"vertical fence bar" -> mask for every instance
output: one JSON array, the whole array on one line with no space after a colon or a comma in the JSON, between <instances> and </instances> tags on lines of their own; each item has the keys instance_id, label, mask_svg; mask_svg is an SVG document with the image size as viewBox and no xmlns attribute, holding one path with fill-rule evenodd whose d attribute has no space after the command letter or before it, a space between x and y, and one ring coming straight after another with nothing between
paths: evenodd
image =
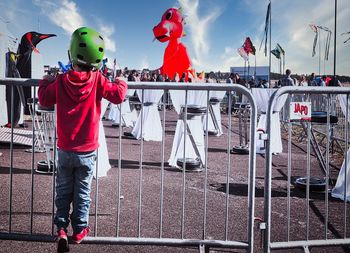
<instances>
[{"instance_id":1,"label":"vertical fence bar","mask_svg":"<svg viewBox=\"0 0 350 253\"><path fill-rule=\"evenodd\" d=\"M166 97L169 91L168 90L164 90L163 93L163 118L162 133L161 152L161 174L160 199L160 221L159 234L159 238L162 238L163 234L163 211L164 191L164 168L165 148L165 132L166 112L166 103L167 97Z\"/></svg>"},{"instance_id":2,"label":"vertical fence bar","mask_svg":"<svg viewBox=\"0 0 350 253\"><path fill-rule=\"evenodd\" d=\"M96 171L95 169L96 177L96 183L95 200L95 207L94 224L95 228L94 230L94 234L95 238L97 236L98 222L98 185L98 175L99 159L98 160L99 149L97 149L96 158L97 158L96 161L95 165ZM98 123L102 124L102 122L100 122Z\"/></svg>"},{"instance_id":3,"label":"vertical fence bar","mask_svg":"<svg viewBox=\"0 0 350 253\"><path fill-rule=\"evenodd\" d=\"M186 149L187 129L187 111L188 95L188 91L186 88L185 93L185 102L184 121L184 141L183 158L183 162L182 181L182 203L181 222L181 239L184 239L184 233L185 213L185 200L186 192L185 188L186 184Z\"/></svg>"},{"instance_id":4,"label":"vertical fence bar","mask_svg":"<svg viewBox=\"0 0 350 253\"><path fill-rule=\"evenodd\" d=\"M53 116L54 118L54 131L53 150L53 171L52 186L53 184L52 191L52 216L51 214L52 223L51 234L54 235L54 222L55 204L55 197L56 179L56 167L57 149L57 144L56 140L57 140L56 121L56 113L57 111L55 106L55 112Z\"/></svg>"},{"instance_id":5,"label":"vertical fence bar","mask_svg":"<svg viewBox=\"0 0 350 253\"><path fill-rule=\"evenodd\" d=\"M326 209L325 218L325 232L324 230L325 235L325 239L329 238L328 237L327 235L328 229L329 208L328 206L329 202L328 198L329 186L329 167L330 159L329 155L330 149L330 136L331 132L330 123L330 116L331 104L330 102L332 97L329 93L327 97L327 102L326 106L327 110L327 121L326 128L327 134L326 139L327 137L326 146L326 181L325 200L325 205Z\"/></svg>"},{"instance_id":6,"label":"vertical fence bar","mask_svg":"<svg viewBox=\"0 0 350 253\"><path fill-rule=\"evenodd\" d=\"M230 181L229 178L231 165L230 146L231 142L232 122L232 117L231 113L232 107L232 92L230 91L229 95L228 108L229 106L228 115L229 124L228 139L227 153L228 155L228 166L226 172L226 190L225 209L225 240L228 240L228 228L229 208L229 185Z\"/></svg>"},{"instance_id":7,"label":"vertical fence bar","mask_svg":"<svg viewBox=\"0 0 350 253\"><path fill-rule=\"evenodd\" d=\"M13 170L12 172L13 166L13 134L14 127L13 129L14 117L14 85L11 84L11 132L10 151L10 172L9 170L10 176L10 186L9 197L9 233L13 232L12 231L12 198L13 178Z\"/></svg>"},{"instance_id":8,"label":"vertical fence bar","mask_svg":"<svg viewBox=\"0 0 350 253\"><path fill-rule=\"evenodd\" d=\"M311 131L311 122L307 122L307 179L306 198L306 220L307 218L306 225L306 240L310 240L309 239L310 220L309 222L310 215L310 208L309 204L310 198L310 179L311 161L311 149L310 145Z\"/></svg>"},{"instance_id":9,"label":"vertical fence bar","mask_svg":"<svg viewBox=\"0 0 350 253\"><path fill-rule=\"evenodd\" d=\"M30 234L34 233L33 232L33 218L34 200L34 157L35 150L34 135L35 130L34 127L35 123L34 119L36 111L36 105L35 100L36 88L34 85L34 92L32 97L33 101L32 106L33 106L32 110L33 114L32 123L33 123L32 130L32 137L33 135L32 141L32 145L31 164L31 198L30 217Z\"/></svg>"},{"instance_id":10,"label":"vertical fence bar","mask_svg":"<svg viewBox=\"0 0 350 253\"><path fill-rule=\"evenodd\" d=\"M346 101L345 106L346 104L345 123L345 151L344 155L345 161L345 168L344 178L345 176L344 185L345 185L344 190L344 238L347 238L347 178L348 158L348 152L349 146L348 148L348 143L349 133L348 135L349 127L349 94L347 94L346 97Z\"/></svg>"},{"instance_id":11,"label":"vertical fence bar","mask_svg":"<svg viewBox=\"0 0 350 253\"><path fill-rule=\"evenodd\" d=\"M203 223L203 241L206 237L206 233L207 213L207 191L208 173L207 167L208 161L208 144L209 146L208 137L209 133L208 133L209 113L209 106L211 106L210 101L210 92L211 91L207 90L207 106L206 113L205 130L206 128L205 137L205 169L204 188L204 204Z\"/></svg>"},{"instance_id":12,"label":"vertical fence bar","mask_svg":"<svg viewBox=\"0 0 350 253\"><path fill-rule=\"evenodd\" d=\"M140 153L139 180L139 197L138 216L138 236L140 239L141 235L141 228L142 208L142 187L143 171L142 167L143 161L143 133L143 123L144 103L144 89L142 89L141 102L141 116L140 114L141 120L141 136Z\"/></svg>"},{"instance_id":13,"label":"vertical fence bar","mask_svg":"<svg viewBox=\"0 0 350 253\"><path fill-rule=\"evenodd\" d=\"M255 133L256 129L257 111L256 105L252 96L250 96L250 105L251 103L250 110L250 142L249 159L249 163L248 168L249 166L248 185L248 213L249 213L247 234L248 242L248 253L254 253L254 232L255 210L255 191L256 163L256 142Z\"/></svg>"},{"instance_id":14,"label":"vertical fence bar","mask_svg":"<svg viewBox=\"0 0 350 253\"><path fill-rule=\"evenodd\" d=\"M122 123L121 125L122 119L122 115L121 111L122 107L122 104L119 105L121 106L117 105L117 106L120 111L119 116L119 136L118 140L119 144L118 161L118 180L117 184L118 184L117 204L117 209L116 228L116 236L119 237L120 218L121 206L121 177L122 177L121 173L121 169L122 149L121 151L122 143L122 137L121 139L122 133Z\"/></svg>"},{"instance_id":15,"label":"vertical fence bar","mask_svg":"<svg viewBox=\"0 0 350 253\"><path fill-rule=\"evenodd\" d=\"M291 206L291 202L290 198L291 194L291 186L290 188L291 180L291 166L292 162L291 160L292 152L291 148L292 138L291 140L292 130L291 132L292 124L290 119L290 115L289 114L287 125L288 123L288 152L287 177L287 241L290 241L290 224Z\"/></svg>"}]
</instances>

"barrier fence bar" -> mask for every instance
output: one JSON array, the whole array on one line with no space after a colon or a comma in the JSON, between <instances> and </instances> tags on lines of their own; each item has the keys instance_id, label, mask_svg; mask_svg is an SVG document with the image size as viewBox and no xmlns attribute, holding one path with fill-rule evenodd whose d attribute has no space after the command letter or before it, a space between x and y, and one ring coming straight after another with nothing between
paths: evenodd
<instances>
[{"instance_id":1,"label":"barrier fence bar","mask_svg":"<svg viewBox=\"0 0 350 253\"><path fill-rule=\"evenodd\" d=\"M344 154L345 160L344 159L345 168L348 168L348 157L347 153L349 148L348 146L349 132L348 134L349 126L349 94L346 94L346 105L345 124L345 150ZM344 238L348 237L347 236L347 202L345 198L344 199ZM345 178L344 183L345 184L344 191L343 195L346 196L347 190L347 170L345 170L345 175L344 173Z\"/></svg>"},{"instance_id":2,"label":"barrier fence bar","mask_svg":"<svg viewBox=\"0 0 350 253\"><path fill-rule=\"evenodd\" d=\"M166 112L166 104L167 106L166 99L167 99L166 95L169 91L164 89L162 98L163 106L163 110L162 133L161 152L161 174L160 178L161 182L160 189L160 212L159 231L159 238L162 238L163 234L163 211L164 191L164 169L165 149L165 132Z\"/></svg>"},{"instance_id":3,"label":"barrier fence bar","mask_svg":"<svg viewBox=\"0 0 350 253\"><path fill-rule=\"evenodd\" d=\"M344 154L345 174L345 187L342 203L344 215L343 222L334 221L335 214L331 216L330 207L337 208L340 202L329 196L330 192L331 162L330 154L332 151L331 147L333 132L333 125L337 122L332 117L331 113L335 107L335 95L345 95L347 99L349 98L350 88L346 87L296 87L283 87L275 91L270 98L267 113L267 133L268 137L266 143L264 207L264 223L266 223L266 228L264 232L264 252L268 253L272 250L279 249L285 249L300 248L309 253L309 247L340 246L346 251L350 249L350 239L346 232L348 224L346 194L346 190L348 158L348 109L349 103L346 99L346 115L341 118L345 120L345 138L344 142L345 150ZM301 197L298 199L292 197L291 184L295 185L293 192L298 195L298 181L292 182L293 177L293 173L299 173L291 169L294 164L292 160L294 156L292 145L292 141L291 118L288 119L287 144L288 153L287 166L287 198L286 209L287 217L282 221L278 214L283 216L283 207L272 204L272 193L273 189L272 178L273 167L272 166L272 145L271 136L275 133L272 133L272 114L278 100L281 96L286 94L290 96L295 95L299 95L299 99L295 98L294 102L306 102L311 100L313 95L322 95L323 99L318 106L312 107L312 111L317 111L317 108L324 108L326 117L324 124L326 128L326 140L325 147L320 147L317 142L325 139L316 137L313 130L316 121L313 114L310 121L297 123L293 122L295 126L306 132L306 173L305 186L305 210L299 203L302 199L303 193L299 193ZM315 182L311 175L315 173L318 168L315 164L318 159L320 171L324 177L324 187L322 193L325 197L320 197L320 193L315 194ZM304 223L306 230L304 236L302 230L291 222ZM305 214L305 222L301 219L303 211ZM318 226L321 231L323 226L323 232L316 233ZM282 222L286 222L287 225L285 230ZM319 210L319 206L324 206L323 210ZM292 209L292 202L297 208ZM318 219L315 219L314 215L318 215ZM339 230L344 231L342 236ZM312 153L311 147L312 145L314 153ZM272 235L272 229L276 232ZM302 94L304 98L300 100ZM295 232L292 234L292 228Z\"/></svg>"},{"instance_id":4,"label":"barrier fence bar","mask_svg":"<svg viewBox=\"0 0 350 253\"><path fill-rule=\"evenodd\" d=\"M101 191L98 176L98 168L96 172L94 219L94 231L91 236L86 238L83 243L108 244L183 246L197 247L200 251L207 250L211 247L244 249L248 252L254 252L254 223L255 179L256 153L255 133L257 117L257 110L254 98L248 89L240 85L234 84L182 83L175 83L129 82L129 89L141 89L141 114L144 110L144 94L146 90L163 90L163 100L161 104L163 108L161 152L160 156L159 199L159 227L158 235L154 237L143 236L143 231L147 230L143 225L143 220L147 211L143 204L145 191L148 185L146 179L148 171L144 173L143 169L147 164L144 160L144 141L142 137L137 143L140 147L137 187L137 219L125 222L137 222L136 237L121 236L120 226L123 226L122 215L123 208L122 201L124 193L123 184L127 179L123 174L122 137L122 115L119 113L119 149L117 153L118 158L116 175L118 178L115 183L117 194L114 231L116 235L106 236L96 232L101 227L99 208L105 200L100 195ZM247 206L242 219L235 219L230 210L235 202L230 200L230 187L234 164L231 161L230 149L233 124L230 112L232 108L231 95L228 99L229 113L227 134L228 138L227 149L227 163L224 167L226 190L219 194L214 192L209 188L211 174L207 164L211 162L208 156L209 137L208 128L209 114L214 112L209 107L210 91L226 91L229 95L234 91L238 91L250 101L250 143L247 170L247 197L243 196L242 200L247 200ZM183 116L183 127L184 141L183 158L185 162L187 151L187 144L192 144L186 139L187 134L191 134L188 125L188 97L189 91L206 91L206 120L205 124L204 159L200 157L201 165L204 169L203 173L189 174L186 168L186 162L182 163L181 182L175 189L181 191L180 220L180 235L178 239L165 235L164 231L173 229L165 226L165 201L169 201L165 197L166 177L165 163L166 127L166 93L170 90L185 90L185 100ZM8 213L9 223L8 231L0 231L0 240L14 240L48 242L53 242L55 233L53 223L54 209L56 166L54 161L54 170L52 174L52 192L51 220L51 233L38 233L33 223L36 219L37 213L36 201L37 185L40 181L37 175L34 171L36 155L34 153L34 140L35 134L33 128L32 158L30 192L30 229L23 232L17 232L13 230L13 203L18 196L14 193L13 176L14 156L13 149L13 139L14 133L12 128L11 132L9 181L9 209ZM188 215L188 209L193 198L189 182L194 177L201 177L204 183L201 187L200 199L195 214ZM213 221L209 211L212 207L213 196L218 196L214 198L221 203L214 207L223 211L222 239L212 232ZM7 78L0 80L0 85L7 85L11 87L13 93L14 86L38 86L38 80L30 79ZM200 219L201 235L194 238L188 238L187 234L188 228L186 222L194 216L204 215ZM236 239L237 232L231 230L232 225L238 223L240 228L243 218L248 223L243 231L244 237ZM141 135L143 137L144 127L143 116L141 119ZM12 105L11 120L13 124L13 105ZM54 147L54 158L56 162L56 152ZM172 199L172 191L167 197ZM33 124L37 124L33 116ZM35 101L33 103L35 116Z\"/></svg>"},{"instance_id":5,"label":"barrier fence bar","mask_svg":"<svg viewBox=\"0 0 350 253\"><path fill-rule=\"evenodd\" d=\"M12 196L13 182L13 170L12 172L13 166L13 128L11 128L11 134L10 153L10 172L9 170L10 178L10 183L9 188L10 186L9 193L9 233L13 232L12 231L12 200L13 194ZM13 107L14 101L14 86L11 86L11 125L13 125L14 121L14 105Z\"/></svg>"},{"instance_id":6,"label":"barrier fence bar","mask_svg":"<svg viewBox=\"0 0 350 253\"><path fill-rule=\"evenodd\" d=\"M122 137L121 139L122 133L122 127L119 127L119 139L118 137L119 145L118 168L118 172L117 179L118 177L117 187L118 185L117 205L116 232L116 236L119 237L120 218L121 202L121 171L122 163L121 165L122 157L122 149L121 151L122 143ZM120 112L119 117L119 121L121 125L122 119L122 115ZM121 113L121 110L123 105L121 104L119 109Z\"/></svg>"},{"instance_id":7,"label":"barrier fence bar","mask_svg":"<svg viewBox=\"0 0 350 253\"><path fill-rule=\"evenodd\" d=\"M205 152L205 166L204 171L205 169L204 188L204 205L203 224L203 238L201 239L205 239L206 238L207 230L206 232L207 214L207 192L208 172L208 165L207 167L208 161L208 152ZM207 102L206 117L207 115L205 122L205 144L207 148L209 146L208 125L209 119L208 114L210 95L210 91L207 91Z\"/></svg>"},{"instance_id":8,"label":"barrier fence bar","mask_svg":"<svg viewBox=\"0 0 350 253\"><path fill-rule=\"evenodd\" d=\"M139 172L139 181L138 198L139 202L138 209L138 236L140 239L141 235L141 228L142 208L142 187L143 167L143 153L144 137L143 139L144 133L144 129L143 125L144 117L143 115L144 111L144 89L142 89L141 92L141 110L140 114L141 118L141 136L140 153Z\"/></svg>"}]
</instances>

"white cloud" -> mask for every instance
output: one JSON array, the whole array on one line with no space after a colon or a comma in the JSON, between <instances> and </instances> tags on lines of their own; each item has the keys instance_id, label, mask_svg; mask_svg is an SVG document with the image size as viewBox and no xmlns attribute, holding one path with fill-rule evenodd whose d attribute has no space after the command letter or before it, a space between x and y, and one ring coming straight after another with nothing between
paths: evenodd
<instances>
[{"instance_id":1,"label":"white cloud","mask_svg":"<svg viewBox=\"0 0 350 253\"><path fill-rule=\"evenodd\" d=\"M41 8L42 12L49 17L52 22L64 30L67 34L72 35L73 31L80 27L84 25L84 21L83 17L79 13L79 11L75 2L67 0L63 0L60 4L56 4L55 2L51 1L45 1L35 0L34 3Z\"/></svg>"},{"instance_id":2,"label":"white cloud","mask_svg":"<svg viewBox=\"0 0 350 253\"><path fill-rule=\"evenodd\" d=\"M243 60L242 59L237 53L237 49L230 47L225 47L224 52L220 57L220 66L217 67L217 70L225 71L225 72L229 70L231 66L238 66L242 65Z\"/></svg>"},{"instance_id":3,"label":"white cloud","mask_svg":"<svg viewBox=\"0 0 350 253\"><path fill-rule=\"evenodd\" d=\"M38 0L34 0L34 3L41 8L42 12L47 15L50 20L59 27L63 29L69 36L78 28L82 26L89 26L89 24L86 24L86 21L82 15L80 15L81 11L77 5L74 1L67 0L63 0L61 4L56 4L56 2L49 0L44 1ZM105 43L106 48L108 51L115 52L116 50L116 44L112 38L111 38L115 30L114 25L104 25L104 22L98 18L94 18L97 20L98 27L97 28L99 32L103 35Z\"/></svg>"},{"instance_id":4,"label":"white cloud","mask_svg":"<svg viewBox=\"0 0 350 253\"><path fill-rule=\"evenodd\" d=\"M210 11L206 16L199 16L199 0L177 0L181 7L185 16L185 21L189 28L191 41L194 51L195 55L191 57L194 65L200 68L205 68L205 57L208 52L210 48L208 36L208 32L212 24L220 14L220 10L219 7L213 8Z\"/></svg>"}]
</instances>

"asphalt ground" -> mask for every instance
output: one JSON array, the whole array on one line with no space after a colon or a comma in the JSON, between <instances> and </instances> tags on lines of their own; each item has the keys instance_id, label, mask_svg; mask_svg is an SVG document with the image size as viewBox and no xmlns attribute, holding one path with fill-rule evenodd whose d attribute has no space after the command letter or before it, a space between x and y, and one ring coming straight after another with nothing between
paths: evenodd
<instances>
[{"instance_id":1,"label":"asphalt ground","mask_svg":"<svg viewBox=\"0 0 350 253\"><path fill-rule=\"evenodd\" d=\"M118 169L119 157L119 127L112 127L111 121L104 121L109 156L112 167L107 176L93 181L92 198L90 213L91 236L115 237L118 223L118 236L123 237L141 237L159 238L162 225L162 238L202 239L204 231L207 239L218 240L227 240L247 241L248 207L248 155L227 154L227 148L238 144L238 117L232 117L232 143L228 144L228 114L223 114L223 136L208 136L208 170L197 173L184 173L180 170L165 165L163 174L161 172L161 142L143 142L143 152L141 156L141 141L128 138L123 135L121 139L121 170ZM32 154L23 151L29 147L15 146L13 151L12 188L12 197L9 192L10 186L10 145L0 144L0 150L3 154L0 158L0 232L8 232L10 227L9 212L11 207L11 231L17 233L27 233L31 231L35 234L51 235L53 231L52 223L53 201L53 179L52 175L32 173L32 163L35 165L37 161L45 159L45 154L35 153L33 163ZM305 192L297 188L293 183L295 178L306 175L306 160L305 145L292 145L292 173L290 211L290 227L289 240L312 239L323 239L325 231L324 220L326 216L325 205L325 194L312 192L308 206ZM284 153L273 156L272 191L272 224L271 235L272 241L287 241L287 142L283 139ZM198 252L197 248L142 245L110 245L83 244L71 246L70 252ZM329 197L328 227L327 239L344 237L344 216L348 217L346 226L350 228L350 211L344 214L344 202ZM52 242L36 242L0 240L0 252L56 252L56 244ZM263 217L264 195L265 157L257 154L256 166L255 217ZM176 126L177 116L175 111L166 111L165 148L164 152L165 162L169 158ZM312 248L310 252L350 252L350 248L340 247L329 247L325 248ZM262 238L257 221L255 227L255 252L262 252L261 243ZM317 160L311 156L311 175L316 176L323 176ZM241 249L212 249L211 252L246 252ZM338 170L333 168L330 174L332 181L336 181ZM273 252L304 252L301 248ZM350 229L346 229L346 238L350 237ZM163 175L163 194L161 194L161 180ZM121 132L128 132L132 130L124 127ZM230 157L231 167L227 170L227 164ZM308 211L310 220L308 225L306 217ZM30 215L31 206L33 211L32 220ZM163 215L162 223L160 219L161 209ZM32 188L34 193L33 202L31 196ZM139 160L143 161L141 171ZM163 206L159 206L163 196ZM12 206L8 203L11 196ZM307 226L310 230L307 236ZM203 231L204 220L206 225Z\"/></svg>"}]
</instances>

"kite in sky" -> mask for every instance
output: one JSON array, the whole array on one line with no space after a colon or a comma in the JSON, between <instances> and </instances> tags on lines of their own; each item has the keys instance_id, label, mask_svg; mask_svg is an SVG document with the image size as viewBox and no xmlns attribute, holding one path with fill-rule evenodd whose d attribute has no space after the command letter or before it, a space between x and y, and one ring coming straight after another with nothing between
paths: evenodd
<instances>
[{"instance_id":1,"label":"kite in sky","mask_svg":"<svg viewBox=\"0 0 350 253\"><path fill-rule=\"evenodd\" d=\"M39 51L36 47L41 41L50 37L57 36L54 34L43 34L36 32L32 31L26 33L22 36L21 41L18 47L17 53L18 57L16 63L16 67L21 78L31 78L32 68L32 61L31 59L33 51L36 53L39 53ZM14 117L15 119L19 119L20 111L17 110L18 106L17 106L21 101L17 98L24 97L24 101L22 101L24 108L24 114L30 115L29 107L27 103L27 99L31 97L31 87L24 87L20 86L20 91L14 90L14 92L20 92L20 94L15 96L16 98L14 101ZM7 109L11 111L11 101L7 100ZM10 117L6 126L11 127L11 122ZM10 95L10 89L6 89L6 93ZM14 126L16 126L18 122L14 121Z\"/></svg>"},{"instance_id":2,"label":"kite in sky","mask_svg":"<svg viewBox=\"0 0 350 253\"><path fill-rule=\"evenodd\" d=\"M186 75L185 80L188 81L188 78L195 77L196 75L191 63L187 50L184 44L180 42L180 38L184 36L184 28L185 22L182 14L181 9L173 8L168 8L162 16L160 23L153 28L154 35L157 40L163 43L168 41L168 45L165 50L162 67L160 69L162 75L167 74L170 79L174 79L177 73L180 77L184 74Z\"/></svg>"}]
</instances>

